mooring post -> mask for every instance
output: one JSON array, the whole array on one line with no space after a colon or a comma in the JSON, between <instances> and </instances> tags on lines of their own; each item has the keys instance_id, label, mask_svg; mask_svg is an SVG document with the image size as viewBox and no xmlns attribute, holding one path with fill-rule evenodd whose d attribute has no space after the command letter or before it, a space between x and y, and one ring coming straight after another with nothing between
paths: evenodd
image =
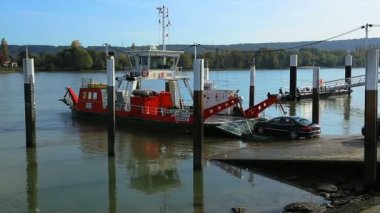
<instances>
[{"instance_id":1,"label":"mooring post","mask_svg":"<svg viewBox=\"0 0 380 213\"><path fill-rule=\"evenodd\" d=\"M108 56L107 57L107 94L108 116L108 156L112 157L113 156L115 155L114 145L115 141L115 99L114 95L115 77L115 69L114 56L110 55Z\"/></svg>"},{"instance_id":2,"label":"mooring post","mask_svg":"<svg viewBox=\"0 0 380 213\"><path fill-rule=\"evenodd\" d=\"M352 55L346 55L345 60L345 80L346 84L348 84L349 85L349 89L351 89L351 86L350 88L351 83L352 69Z\"/></svg>"},{"instance_id":3,"label":"mooring post","mask_svg":"<svg viewBox=\"0 0 380 213\"><path fill-rule=\"evenodd\" d=\"M204 79L203 75L204 75L204 59L195 59L194 62L194 118L193 123L194 121L193 142L193 170L202 170L203 165L202 164L203 138L204 140L204 124L203 101Z\"/></svg>"},{"instance_id":4,"label":"mooring post","mask_svg":"<svg viewBox=\"0 0 380 213\"><path fill-rule=\"evenodd\" d=\"M193 174L193 203L194 213L203 213L204 211L204 192L203 175L203 171L201 170L197 171L194 171Z\"/></svg>"},{"instance_id":5,"label":"mooring post","mask_svg":"<svg viewBox=\"0 0 380 213\"><path fill-rule=\"evenodd\" d=\"M25 113L25 117L26 139L26 147L30 148L36 146L36 114L35 109L34 86L35 82L34 71L34 62L33 58L28 58L28 55L27 58L23 59L24 86L24 91Z\"/></svg>"},{"instance_id":6,"label":"mooring post","mask_svg":"<svg viewBox=\"0 0 380 213\"><path fill-rule=\"evenodd\" d=\"M290 56L290 77L289 96L290 94L289 100L294 101L296 101L297 97L297 55L295 54L291 55Z\"/></svg>"},{"instance_id":7,"label":"mooring post","mask_svg":"<svg viewBox=\"0 0 380 213\"><path fill-rule=\"evenodd\" d=\"M318 124L319 124L319 86L319 67L314 67L313 70L313 83L312 108L312 122Z\"/></svg>"},{"instance_id":8,"label":"mooring post","mask_svg":"<svg viewBox=\"0 0 380 213\"><path fill-rule=\"evenodd\" d=\"M377 178L377 106L378 84L378 76L379 54L379 50L368 50L366 58L366 74L365 97L365 142L364 147L365 181L365 185L368 190L376 186Z\"/></svg>"},{"instance_id":9,"label":"mooring post","mask_svg":"<svg viewBox=\"0 0 380 213\"><path fill-rule=\"evenodd\" d=\"M252 107L254 106L255 98L255 80L256 76L255 61L255 57L253 60L253 63L250 69L250 81L249 98L249 106Z\"/></svg>"},{"instance_id":10,"label":"mooring post","mask_svg":"<svg viewBox=\"0 0 380 213\"><path fill-rule=\"evenodd\" d=\"M26 179L27 199L28 212L36 212L36 211L38 207L38 167L37 154L37 150L35 149L26 149L26 164L27 162L26 169L26 175L27 175Z\"/></svg>"},{"instance_id":11,"label":"mooring post","mask_svg":"<svg viewBox=\"0 0 380 213\"><path fill-rule=\"evenodd\" d=\"M204 69L204 83L207 83L209 80L209 66L208 61L206 61L206 65Z\"/></svg>"},{"instance_id":12,"label":"mooring post","mask_svg":"<svg viewBox=\"0 0 380 213\"><path fill-rule=\"evenodd\" d=\"M117 211L117 194L116 175L116 167L115 158L108 158L108 190L109 208L108 206L109 213L116 213Z\"/></svg>"}]
</instances>

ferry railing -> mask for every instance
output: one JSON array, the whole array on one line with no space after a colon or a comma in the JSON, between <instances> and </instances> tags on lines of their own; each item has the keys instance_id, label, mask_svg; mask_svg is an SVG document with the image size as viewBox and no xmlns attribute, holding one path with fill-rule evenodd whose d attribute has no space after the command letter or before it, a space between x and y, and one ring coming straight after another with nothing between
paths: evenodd
<instances>
[{"instance_id":1,"label":"ferry railing","mask_svg":"<svg viewBox=\"0 0 380 213\"><path fill-rule=\"evenodd\" d=\"M188 110L176 109L175 108L171 109L160 107L141 106L139 105L131 105L131 111L134 111L140 114L153 115L159 115L163 116L166 115L170 115L176 117L185 117L189 118L191 114L192 113Z\"/></svg>"}]
</instances>

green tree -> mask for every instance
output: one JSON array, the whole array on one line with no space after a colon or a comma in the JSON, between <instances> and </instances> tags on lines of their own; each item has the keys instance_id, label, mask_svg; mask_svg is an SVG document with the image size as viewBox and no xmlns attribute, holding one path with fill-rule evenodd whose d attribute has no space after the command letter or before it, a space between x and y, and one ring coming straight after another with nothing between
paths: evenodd
<instances>
[{"instance_id":1,"label":"green tree","mask_svg":"<svg viewBox=\"0 0 380 213\"><path fill-rule=\"evenodd\" d=\"M93 64L92 69L97 70L104 70L106 67L106 57L104 52L102 51L98 51L91 49L92 50L88 50L88 52L90 55L93 61Z\"/></svg>"},{"instance_id":2,"label":"green tree","mask_svg":"<svg viewBox=\"0 0 380 213\"><path fill-rule=\"evenodd\" d=\"M184 52L186 53L182 54L178 63L178 66L183 68L184 69L189 70L187 69L192 69L192 58L190 53Z\"/></svg>"},{"instance_id":3,"label":"green tree","mask_svg":"<svg viewBox=\"0 0 380 213\"><path fill-rule=\"evenodd\" d=\"M123 70L127 67L128 67L132 66L130 65L128 57L124 54L119 54L116 58L115 69L118 70Z\"/></svg>"},{"instance_id":4,"label":"green tree","mask_svg":"<svg viewBox=\"0 0 380 213\"><path fill-rule=\"evenodd\" d=\"M70 48L62 51L57 54L58 62L57 64L60 68L70 70L86 70L92 67L93 65L93 61L89 53L82 47L81 46L78 40L74 40L72 43Z\"/></svg>"},{"instance_id":5,"label":"green tree","mask_svg":"<svg viewBox=\"0 0 380 213\"><path fill-rule=\"evenodd\" d=\"M7 58L8 60L9 52L8 45L7 41L3 38L2 37L1 44L1 50L2 54L6 61Z\"/></svg>"}]
</instances>

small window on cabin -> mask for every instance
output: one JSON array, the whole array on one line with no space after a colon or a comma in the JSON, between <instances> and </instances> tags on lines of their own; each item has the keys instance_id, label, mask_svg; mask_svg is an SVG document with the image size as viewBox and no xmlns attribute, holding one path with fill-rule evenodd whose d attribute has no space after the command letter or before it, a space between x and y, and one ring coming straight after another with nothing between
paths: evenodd
<instances>
[{"instance_id":1,"label":"small window on cabin","mask_svg":"<svg viewBox=\"0 0 380 213\"><path fill-rule=\"evenodd\" d=\"M92 98L92 92L88 92L88 98L86 99L91 100Z\"/></svg>"},{"instance_id":2,"label":"small window on cabin","mask_svg":"<svg viewBox=\"0 0 380 213\"><path fill-rule=\"evenodd\" d=\"M168 57L170 58L166 58L166 64L167 68L172 69L174 69L176 64L176 58L172 57Z\"/></svg>"},{"instance_id":3,"label":"small window on cabin","mask_svg":"<svg viewBox=\"0 0 380 213\"><path fill-rule=\"evenodd\" d=\"M163 57L152 56L150 60L150 68L153 69L161 69L166 68L164 62Z\"/></svg>"},{"instance_id":4,"label":"small window on cabin","mask_svg":"<svg viewBox=\"0 0 380 213\"><path fill-rule=\"evenodd\" d=\"M97 100L97 92L94 92L93 95L92 99L93 97L93 100Z\"/></svg>"},{"instance_id":5,"label":"small window on cabin","mask_svg":"<svg viewBox=\"0 0 380 213\"><path fill-rule=\"evenodd\" d=\"M136 61L138 65L143 66L147 66L148 64L148 57L144 56L140 56L142 57L137 58L139 57L136 58L137 61Z\"/></svg>"},{"instance_id":6,"label":"small window on cabin","mask_svg":"<svg viewBox=\"0 0 380 213\"><path fill-rule=\"evenodd\" d=\"M82 99L86 99L87 97L87 92L85 91L83 91L82 95Z\"/></svg>"}]
</instances>

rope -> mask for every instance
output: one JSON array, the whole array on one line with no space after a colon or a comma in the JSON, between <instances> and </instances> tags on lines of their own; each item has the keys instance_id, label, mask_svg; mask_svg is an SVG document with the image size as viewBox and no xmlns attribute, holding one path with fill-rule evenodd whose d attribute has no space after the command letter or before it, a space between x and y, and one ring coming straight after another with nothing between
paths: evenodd
<instances>
[{"instance_id":1,"label":"rope","mask_svg":"<svg viewBox=\"0 0 380 213\"><path fill-rule=\"evenodd\" d=\"M285 51L310 46L320 43L328 41L354 32L362 29L366 27L364 25L359 27L358 27L348 31L331 37L321 40L304 44L291 47L287 48L283 48L268 50L260 50L254 51L253 49L253 52L258 53L263 53L281 51ZM201 48L208 50L212 50L217 51L222 50L219 48L210 47L204 46L199 44L198 47ZM373 26L380 27L380 25L371 25ZM225 51L230 51L227 49L221 49ZM193 44L192 46L194 46Z\"/></svg>"}]
</instances>

